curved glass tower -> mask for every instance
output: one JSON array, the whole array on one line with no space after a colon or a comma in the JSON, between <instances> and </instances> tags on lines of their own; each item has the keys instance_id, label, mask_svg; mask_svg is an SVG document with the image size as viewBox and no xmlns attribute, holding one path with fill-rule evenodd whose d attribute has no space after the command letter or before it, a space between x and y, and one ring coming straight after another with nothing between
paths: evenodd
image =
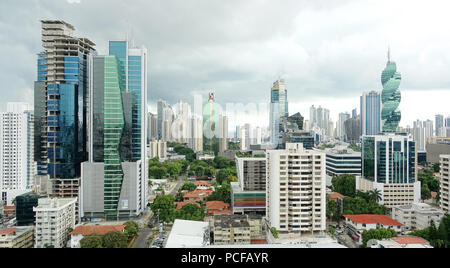
<instances>
[{"instance_id":1,"label":"curved glass tower","mask_svg":"<svg viewBox=\"0 0 450 268\"><path fill-rule=\"evenodd\" d=\"M381 116L382 122L382 132L396 132L398 126L401 119L401 113L399 109L399 105L401 100L401 94L399 90L399 86L401 81L401 74L397 70L396 63L390 60L390 52L388 52L388 61L386 67L383 71L381 77L381 81L383 86L382 95L382 112Z\"/></svg>"}]
</instances>

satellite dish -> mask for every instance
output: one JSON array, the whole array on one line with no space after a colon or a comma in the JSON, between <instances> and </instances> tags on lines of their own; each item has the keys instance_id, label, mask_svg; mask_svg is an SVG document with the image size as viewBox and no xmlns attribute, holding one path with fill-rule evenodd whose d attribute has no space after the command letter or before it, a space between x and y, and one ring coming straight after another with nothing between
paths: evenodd
<instances>
[{"instance_id":1,"label":"satellite dish","mask_svg":"<svg viewBox=\"0 0 450 268\"><path fill-rule=\"evenodd\" d=\"M378 245L378 240L374 239L372 239L367 242L367 247L373 247Z\"/></svg>"}]
</instances>

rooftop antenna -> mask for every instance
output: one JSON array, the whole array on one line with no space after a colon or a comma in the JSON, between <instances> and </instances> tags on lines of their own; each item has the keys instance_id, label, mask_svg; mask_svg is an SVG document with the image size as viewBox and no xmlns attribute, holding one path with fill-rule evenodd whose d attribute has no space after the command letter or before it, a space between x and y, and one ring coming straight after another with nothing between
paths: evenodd
<instances>
[{"instance_id":1,"label":"rooftop antenna","mask_svg":"<svg viewBox=\"0 0 450 268\"><path fill-rule=\"evenodd\" d=\"M389 64L391 61L391 55L390 46L388 46L388 60Z\"/></svg>"}]
</instances>

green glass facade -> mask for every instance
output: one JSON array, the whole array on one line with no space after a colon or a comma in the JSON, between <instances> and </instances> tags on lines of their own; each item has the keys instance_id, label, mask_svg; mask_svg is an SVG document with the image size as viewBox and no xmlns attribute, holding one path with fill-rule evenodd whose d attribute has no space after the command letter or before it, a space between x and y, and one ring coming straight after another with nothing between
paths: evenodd
<instances>
[{"instance_id":1,"label":"green glass facade","mask_svg":"<svg viewBox=\"0 0 450 268\"><path fill-rule=\"evenodd\" d=\"M415 150L415 143L409 137L396 135L388 136L378 135L376 136L364 136L362 142L362 174L365 179L379 183L413 183L415 180L415 169L416 163Z\"/></svg>"},{"instance_id":2,"label":"green glass facade","mask_svg":"<svg viewBox=\"0 0 450 268\"><path fill-rule=\"evenodd\" d=\"M118 59L114 56L105 56L104 60L104 145L104 211L106 220L112 220L118 218L118 208L123 179L124 176L121 163L120 146L125 124L124 113L122 99L122 91L124 87L121 77L120 67Z\"/></svg>"},{"instance_id":3,"label":"green glass facade","mask_svg":"<svg viewBox=\"0 0 450 268\"><path fill-rule=\"evenodd\" d=\"M382 94L382 111L381 115L382 121L382 131L386 133L393 133L397 131L398 126L401 119L401 113L399 109L399 105L401 100L401 94L399 90L401 79L401 74L397 70L396 63L389 60L385 68L382 73L381 78L381 82L383 87Z\"/></svg>"}]
</instances>

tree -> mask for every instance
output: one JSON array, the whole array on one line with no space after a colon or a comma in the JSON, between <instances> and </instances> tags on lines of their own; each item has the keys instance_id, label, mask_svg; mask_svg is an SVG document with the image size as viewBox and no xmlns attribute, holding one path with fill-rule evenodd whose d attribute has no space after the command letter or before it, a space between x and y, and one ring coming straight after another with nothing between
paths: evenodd
<instances>
[{"instance_id":1,"label":"tree","mask_svg":"<svg viewBox=\"0 0 450 268\"><path fill-rule=\"evenodd\" d=\"M186 204L188 205L184 205L181 209L176 211L175 216L176 219L190 220L195 221L203 221L203 220L205 216L205 209L202 207L198 207L197 205L191 204Z\"/></svg>"},{"instance_id":2,"label":"tree","mask_svg":"<svg viewBox=\"0 0 450 268\"><path fill-rule=\"evenodd\" d=\"M237 182L238 180L239 179L235 176L228 176L226 179L226 181L230 183L231 182Z\"/></svg>"},{"instance_id":3,"label":"tree","mask_svg":"<svg viewBox=\"0 0 450 268\"><path fill-rule=\"evenodd\" d=\"M180 163L174 162L168 162L166 165L167 172L172 178L176 178L177 177L181 174L182 170L182 165Z\"/></svg>"},{"instance_id":4,"label":"tree","mask_svg":"<svg viewBox=\"0 0 450 268\"><path fill-rule=\"evenodd\" d=\"M150 176L156 179L163 179L167 174L167 169L163 167L154 166L150 168L149 169L149 176Z\"/></svg>"},{"instance_id":5,"label":"tree","mask_svg":"<svg viewBox=\"0 0 450 268\"><path fill-rule=\"evenodd\" d=\"M216 188L216 189L207 199L207 201L222 201L226 203L231 203L231 188L229 183L228 182L224 182L223 184Z\"/></svg>"},{"instance_id":6,"label":"tree","mask_svg":"<svg viewBox=\"0 0 450 268\"><path fill-rule=\"evenodd\" d=\"M103 236L103 244L104 248L127 248L128 244L128 240L127 235L121 232L117 231L110 231Z\"/></svg>"},{"instance_id":7,"label":"tree","mask_svg":"<svg viewBox=\"0 0 450 268\"><path fill-rule=\"evenodd\" d=\"M440 163L437 163L433 164L433 171L436 172L440 172Z\"/></svg>"},{"instance_id":8,"label":"tree","mask_svg":"<svg viewBox=\"0 0 450 268\"><path fill-rule=\"evenodd\" d=\"M363 247L365 247L367 246L367 242L372 239L380 240L395 237L397 236L397 234L394 230L390 229L382 228L378 228L380 229L376 229L364 230L362 234L362 239Z\"/></svg>"},{"instance_id":9,"label":"tree","mask_svg":"<svg viewBox=\"0 0 450 268\"><path fill-rule=\"evenodd\" d=\"M431 193L430 189L429 189L427 184L423 184L421 190L421 196L423 200L426 200L431 199Z\"/></svg>"},{"instance_id":10,"label":"tree","mask_svg":"<svg viewBox=\"0 0 450 268\"><path fill-rule=\"evenodd\" d=\"M83 248L103 248L103 237L100 235L95 233L84 237L80 240L80 247Z\"/></svg>"},{"instance_id":11,"label":"tree","mask_svg":"<svg viewBox=\"0 0 450 268\"><path fill-rule=\"evenodd\" d=\"M354 175L345 174L339 176L332 179L333 190L345 196L351 197L355 197L356 191L356 179Z\"/></svg>"},{"instance_id":12,"label":"tree","mask_svg":"<svg viewBox=\"0 0 450 268\"><path fill-rule=\"evenodd\" d=\"M140 229L138 224L134 221L128 221L123 224L126 226L124 230L125 234L127 235L129 240L131 240L133 237L138 235L139 229Z\"/></svg>"},{"instance_id":13,"label":"tree","mask_svg":"<svg viewBox=\"0 0 450 268\"><path fill-rule=\"evenodd\" d=\"M190 182L186 182L182 187L181 190L187 190L189 192L194 191L197 187L194 183Z\"/></svg>"},{"instance_id":14,"label":"tree","mask_svg":"<svg viewBox=\"0 0 450 268\"><path fill-rule=\"evenodd\" d=\"M163 222L170 223L168 222L173 222L175 215L174 216L175 211L174 200L175 202L175 197L170 195L161 195L156 197L152 205L151 204L151 209L154 214L154 215L158 215L158 211L159 212L160 220Z\"/></svg>"},{"instance_id":15,"label":"tree","mask_svg":"<svg viewBox=\"0 0 450 268\"><path fill-rule=\"evenodd\" d=\"M380 200L381 202L382 197L381 193L378 189L374 189L371 191L369 191L369 195L370 199L371 200L378 203Z\"/></svg>"}]
</instances>

